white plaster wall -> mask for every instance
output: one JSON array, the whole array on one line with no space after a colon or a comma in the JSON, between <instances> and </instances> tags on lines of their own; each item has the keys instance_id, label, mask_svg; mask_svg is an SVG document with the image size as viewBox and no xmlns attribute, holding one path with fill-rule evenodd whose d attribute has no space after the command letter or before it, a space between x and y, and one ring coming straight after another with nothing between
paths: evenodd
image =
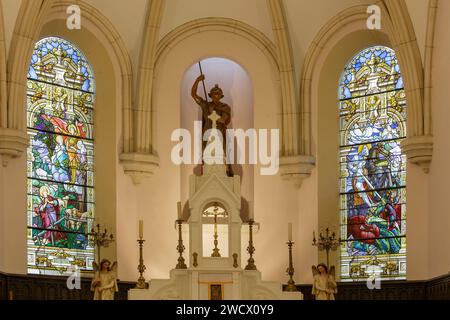
<instances>
[{"instance_id":1,"label":"white plaster wall","mask_svg":"<svg viewBox=\"0 0 450 320\"><path fill-rule=\"evenodd\" d=\"M5 45L6 53L8 54L11 41L17 17L22 0L1 0L0 3L2 7L3 13L5 40Z\"/></svg>"},{"instance_id":2,"label":"white plaster wall","mask_svg":"<svg viewBox=\"0 0 450 320\"><path fill-rule=\"evenodd\" d=\"M413 26L419 48L423 62L424 59L425 41L428 16L428 9L429 1L419 0L405 0L408 10L410 16L413 23Z\"/></svg>"},{"instance_id":3,"label":"white plaster wall","mask_svg":"<svg viewBox=\"0 0 450 320\"><path fill-rule=\"evenodd\" d=\"M161 24L160 34L160 38L183 23L193 20L206 17L224 17L242 21L256 28L265 34L268 38L273 39L272 27L269 14L267 7L266 0L211 0L166 0L166 6Z\"/></svg>"},{"instance_id":4,"label":"white plaster wall","mask_svg":"<svg viewBox=\"0 0 450 320\"><path fill-rule=\"evenodd\" d=\"M139 58L145 24L146 13L148 6L148 0L129 0L125 1L119 0L83 0L93 6L109 19L119 33L127 48L133 66L133 70L138 70ZM81 13L81 23L83 28L83 13ZM136 73L134 77L136 80Z\"/></svg>"}]
</instances>

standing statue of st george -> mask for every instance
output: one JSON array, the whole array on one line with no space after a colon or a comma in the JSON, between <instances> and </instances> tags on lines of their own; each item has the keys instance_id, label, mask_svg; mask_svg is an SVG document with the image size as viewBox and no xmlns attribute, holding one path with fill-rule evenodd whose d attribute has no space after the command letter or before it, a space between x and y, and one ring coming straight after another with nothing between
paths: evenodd
<instances>
[{"instance_id":1,"label":"standing statue of st george","mask_svg":"<svg viewBox=\"0 0 450 320\"><path fill-rule=\"evenodd\" d=\"M208 95L212 101L208 101L204 99L197 94L198 86L199 82L204 80L206 78L202 73L195 81L192 87L191 92L192 97L201 108L202 110L202 137L207 130L212 128L212 122L209 117L212 113L214 109L220 118L216 122L217 129L221 132L224 152L226 155L226 131L227 127L231 121L231 107L220 101L224 97L222 89L216 84L210 91ZM228 176L233 176L231 165L227 164L227 172ZM206 146L206 141L203 141L202 148L203 152Z\"/></svg>"}]
</instances>

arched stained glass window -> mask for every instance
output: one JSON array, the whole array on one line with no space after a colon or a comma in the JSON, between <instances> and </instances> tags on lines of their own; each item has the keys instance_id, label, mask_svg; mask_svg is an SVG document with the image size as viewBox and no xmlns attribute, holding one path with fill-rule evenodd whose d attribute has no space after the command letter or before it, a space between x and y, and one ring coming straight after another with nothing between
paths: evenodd
<instances>
[{"instance_id":1,"label":"arched stained glass window","mask_svg":"<svg viewBox=\"0 0 450 320\"><path fill-rule=\"evenodd\" d=\"M383 279L406 279L406 158L401 152L400 144L406 135L406 101L402 78L395 53L392 49L382 46L375 46L363 50L353 57L346 67L341 77L339 91L340 119L340 197L341 237L344 241L341 246L341 281L364 280L371 276Z\"/></svg>"},{"instance_id":2,"label":"arched stained glass window","mask_svg":"<svg viewBox=\"0 0 450 320\"><path fill-rule=\"evenodd\" d=\"M94 257L94 248L88 240L87 231L91 228L94 215L94 165L93 122L94 82L92 70L83 54L71 43L63 39L55 37L47 37L37 42L33 52L27 78L27 129L30 141L27 153L27 213L28 273L52 275L61 275L72 270L76 266L83 270L91 270Z\"/></svg>"}]
</instances>

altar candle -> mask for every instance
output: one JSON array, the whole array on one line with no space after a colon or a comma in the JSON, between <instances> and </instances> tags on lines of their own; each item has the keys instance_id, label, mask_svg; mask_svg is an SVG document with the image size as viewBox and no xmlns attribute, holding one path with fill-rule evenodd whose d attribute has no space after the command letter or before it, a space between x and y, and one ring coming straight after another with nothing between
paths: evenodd
<instances>
[{"instance_id":1,"label":"altar candle","mask_svg":"<svg viewBox=\"0 0 450 320\"><path fill-rule=\"evenodd\" d=\"M178 203L177 201L177 212L178 220L181 220L182 218L181 204L180 200Z\"/></svg>"},{"instance_id":2,"label":"altar candle","mask_svg":"<svg viewBox=\"0 0 450 320\"><path fill-rule=\"evenodd\" d=\"M288 241L292 241L292 224L290 221L288 224Z\"/></svg>"},{"instance_id":3,"label":"altar candle","mask_svg":"<svg viewBox=\"0 0 450 320\"><path fill-rule=\"evenodd\" d=\"M139 236L142 240L143 236L143 220L139 220Z\"/></svg>"},{"instance_id":4,"label":"altar candle","mask_svg":"<svg viewBox=\"0 0 450 320\"><path fill-rule=\"evenodd\" d=\"M253 202L251 201L248 202L249 210L249 220L254 220L254 211Z\"/></svg>"}]
</instances>

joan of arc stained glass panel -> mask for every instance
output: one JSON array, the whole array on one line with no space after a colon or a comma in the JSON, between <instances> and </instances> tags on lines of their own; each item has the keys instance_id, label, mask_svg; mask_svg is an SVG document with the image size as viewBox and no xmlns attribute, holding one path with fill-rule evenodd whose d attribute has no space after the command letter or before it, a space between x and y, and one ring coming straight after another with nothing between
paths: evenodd
<instances>
[{"instance_id":1,"label":"joan of arc stained glass panel","mask_svg":"<svg viewBox=\"0 0 450 320\"><path fill-rule=\"evenodd\" d=\"M94 159L93 126L94 81L92 70L83 54L71 43L58 37L47 37L37 42L33 52L27 78L27 128L30 141L27 153L27 170L28 184L27 207L28 227L27 231L28 253L28 274L62 275L78 267L81 271L92 270L92 262L94 258L94 249L88 238L87 232L91 229L94 216Z\"/></svg>"},{"instance_id":2,"label":"joan of arc stained glass panel","mask_svg":"<svg viewBox=\"0 0 450 320\"><path fill-rule=\"evenodd\" d=\"M370 277L381 279L406 279L406 160L401 151L400 143L406 137L406 101L402 78L395 53L392 49L382 46L375 46L363 50L353 57L346 67L341 77L339 91L340 117L340 200L341 239L345 240L341 244L341 281L366 280Z\"/></svg>"}]
</instances>

